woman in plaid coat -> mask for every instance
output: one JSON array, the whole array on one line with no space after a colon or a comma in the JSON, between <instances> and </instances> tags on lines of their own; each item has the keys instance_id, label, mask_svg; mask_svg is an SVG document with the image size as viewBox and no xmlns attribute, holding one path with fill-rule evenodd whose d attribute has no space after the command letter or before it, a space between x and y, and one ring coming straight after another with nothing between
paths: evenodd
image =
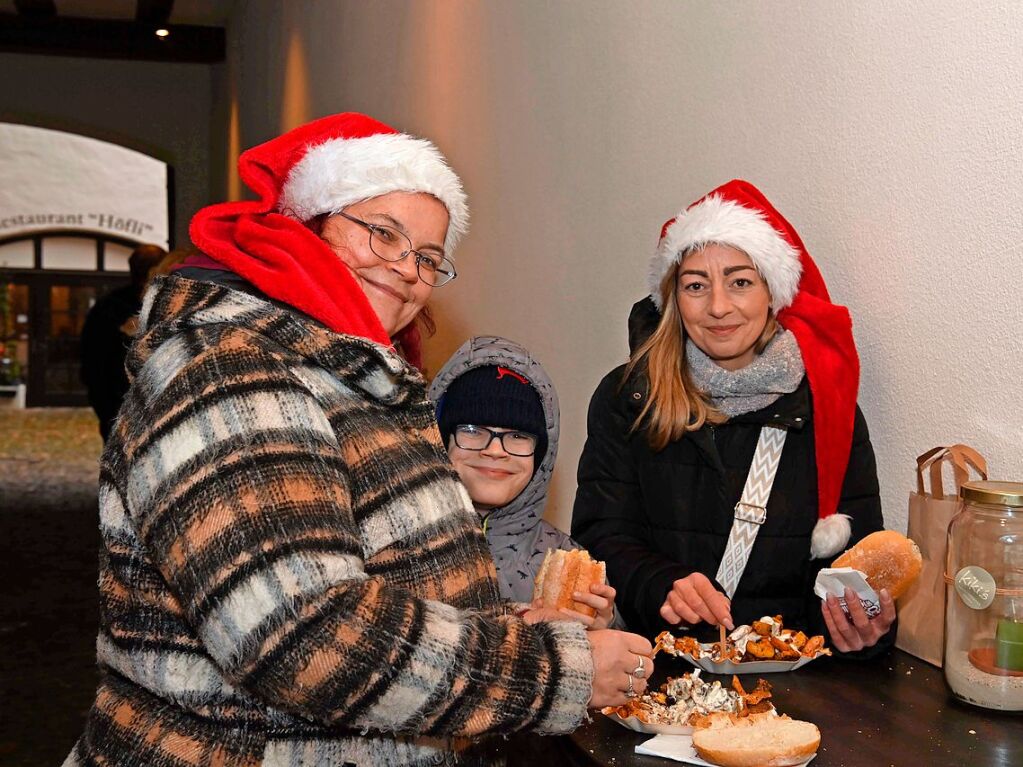
<instances>
[{"instance_id":1,"label":"woman in plaid coat","mask_svg":"<svg viewBox=\"0 0 1023 767\"><path fill-rule=\"evenodd\" d=\"M619 704L644 689L651 647L642 637L615 631L590 631L572 622L531 622L510 614L499 599L494 567L467 495L447 459L419 370L416 319L433 289L455 276L449 254L467 226L467 212L460 182L434 147L360 115L325 117L243 154L240 175L261 199L206 208L192 220L191 237L202 253L148 291L127 366L133 383L103 456L101 471L101 626L97 644L101 681L83 734L66 765L432 764L456 761L467 740L485 733L568 733L585 718L586 707Z\"/></svg>"}]
</instances>

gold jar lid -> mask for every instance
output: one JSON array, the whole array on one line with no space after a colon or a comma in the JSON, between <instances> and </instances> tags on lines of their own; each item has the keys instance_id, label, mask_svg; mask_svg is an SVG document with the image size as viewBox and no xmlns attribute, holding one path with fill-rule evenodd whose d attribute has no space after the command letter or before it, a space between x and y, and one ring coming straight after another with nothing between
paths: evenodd
<instances>
[{"instance_id":1,"label":"gold jar lid","mask_svg":"<svg viewBox=\"0 0 1023 767\"><path fill-rule=\"evenodd\" d=\"M1017 482L993 481L970 481L962 484L960 491L960 496L964 501L1015 507L1023 507L1023 483Z\"/></svg>"}]
</instances>

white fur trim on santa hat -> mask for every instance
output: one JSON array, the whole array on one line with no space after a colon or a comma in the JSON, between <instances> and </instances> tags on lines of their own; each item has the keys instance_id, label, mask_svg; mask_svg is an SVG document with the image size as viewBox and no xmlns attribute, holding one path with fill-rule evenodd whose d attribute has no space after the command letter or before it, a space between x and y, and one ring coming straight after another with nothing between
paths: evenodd
<instances>
[{"instance_id":1,"label":"white fur trim on santa hat","mask_svg":"<svg viewBox=\"0 0 1023 767\"><path fill-rule=\"evenodd\" d=\"M828 516L818 519L813 530L811 540L811 559L820 559L833 557L845 549L851 537L850 515L835 513Z\"/></svg>"},{"instance_id":2,"label":"white fur trim on santa hat","mask_svg":"<svg viewBox=\"0 0 1023 767\"><path fill-rule=\"evenodd\" d=\"M686 210L682 211L668 229L650 263L648 278L649 293L657 306L661 310L660 284L670 269L679 262L682 255L693 249L713 243L731 246L747 254L767 283L771 293L771 307L777 312L789 306L796 295L802 271L799 252L777 231L760 211L751 209L714 194Z\"/></svg>"},{"instance_id":3,"label":"white fur trim on santa hat","mask_svg":"<svg viewBox=\"0 0 1023 767\"><path fill-rule=\"evenodd\" d=\"M466 197L460 180L434 145L426 140L398 133L346 139L336 138L310 148L289 173L278 204L279 210L304 222L324 213L336 213L351 204L392 192L425 192L439 199L447 208L450 219L445 242L446 253L451 254L460 238L467 232L469 217Z\"/></svg>"}]
</instances>

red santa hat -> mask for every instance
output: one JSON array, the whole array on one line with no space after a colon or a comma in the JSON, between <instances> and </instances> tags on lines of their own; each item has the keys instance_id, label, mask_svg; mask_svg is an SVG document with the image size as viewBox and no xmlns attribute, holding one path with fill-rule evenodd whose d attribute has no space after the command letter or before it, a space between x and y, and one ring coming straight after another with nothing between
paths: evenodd
<instances>
[{"instance_id":1,"label":"red santa hat","mask_svg":"<svg viewBox=\"0 0 1023 767\"><path fill-rule=\"evenodd\" d=\"M846 308L832 303L823 279L797 232L756 187L744 180L733 180L710 192L663 226L658 249L651 260L648 275L651 297L661 310L660 284L688 251L713 243L731 246L747 253L771 290L771 304L781 325L794 334L802 355L812 396L818 491L818 521L812 534L811 551L812 558L831 557L844 549L852 535L848 516L836 513L850 453L859 380L859 362L852 333L851 316Z\"/></svg>"},{"instance_id":2,"label":"red santa hat","mask_svg":"<svg viewBox=\"0 0 1023 767\"><path fill-rule=\"evenodd\" d=\"M468 228L468 208L461 182L434 145L357 113L344 113L318 119L244 152L238 162L240 179L258 195L258 200L224 203L201 209L192 220L189 233L196 246L213 260L240 275L268 295L319 320L336 332L360 336L389 346L391 342L362 291L325 242L303 224L320 214L333 214L355 203L392 192L425 192L443 202L450 217L444 246L449 256ZM398 338L411 362L419 366L419 335L413 323Z\"/></svg>"}]
</instances>

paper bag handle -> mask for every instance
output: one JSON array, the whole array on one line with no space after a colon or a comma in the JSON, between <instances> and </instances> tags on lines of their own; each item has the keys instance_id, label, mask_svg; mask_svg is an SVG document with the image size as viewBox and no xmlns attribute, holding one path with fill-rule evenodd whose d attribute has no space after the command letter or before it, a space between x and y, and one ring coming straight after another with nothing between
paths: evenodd
<instances>
[{"instance_id":1,"label":"paper bag handle","mask_svg":"<svg viewBox=\"0 0 1023 767\"><path fill-rule=\"evenodd\" d=\"M963 444L956 444L949 446L941 446L933 448L917 458L917 490L920 495L927 495L924 482L924 472L929 469L931 490L930 495L939 500L945 498L942 477L942 466L949 461L953 466L954 481L957 491L969 477L969 469L972 468L983 480L987 480L987 465L985 460L975 449Z\"/></svg>"}]
</instances>

